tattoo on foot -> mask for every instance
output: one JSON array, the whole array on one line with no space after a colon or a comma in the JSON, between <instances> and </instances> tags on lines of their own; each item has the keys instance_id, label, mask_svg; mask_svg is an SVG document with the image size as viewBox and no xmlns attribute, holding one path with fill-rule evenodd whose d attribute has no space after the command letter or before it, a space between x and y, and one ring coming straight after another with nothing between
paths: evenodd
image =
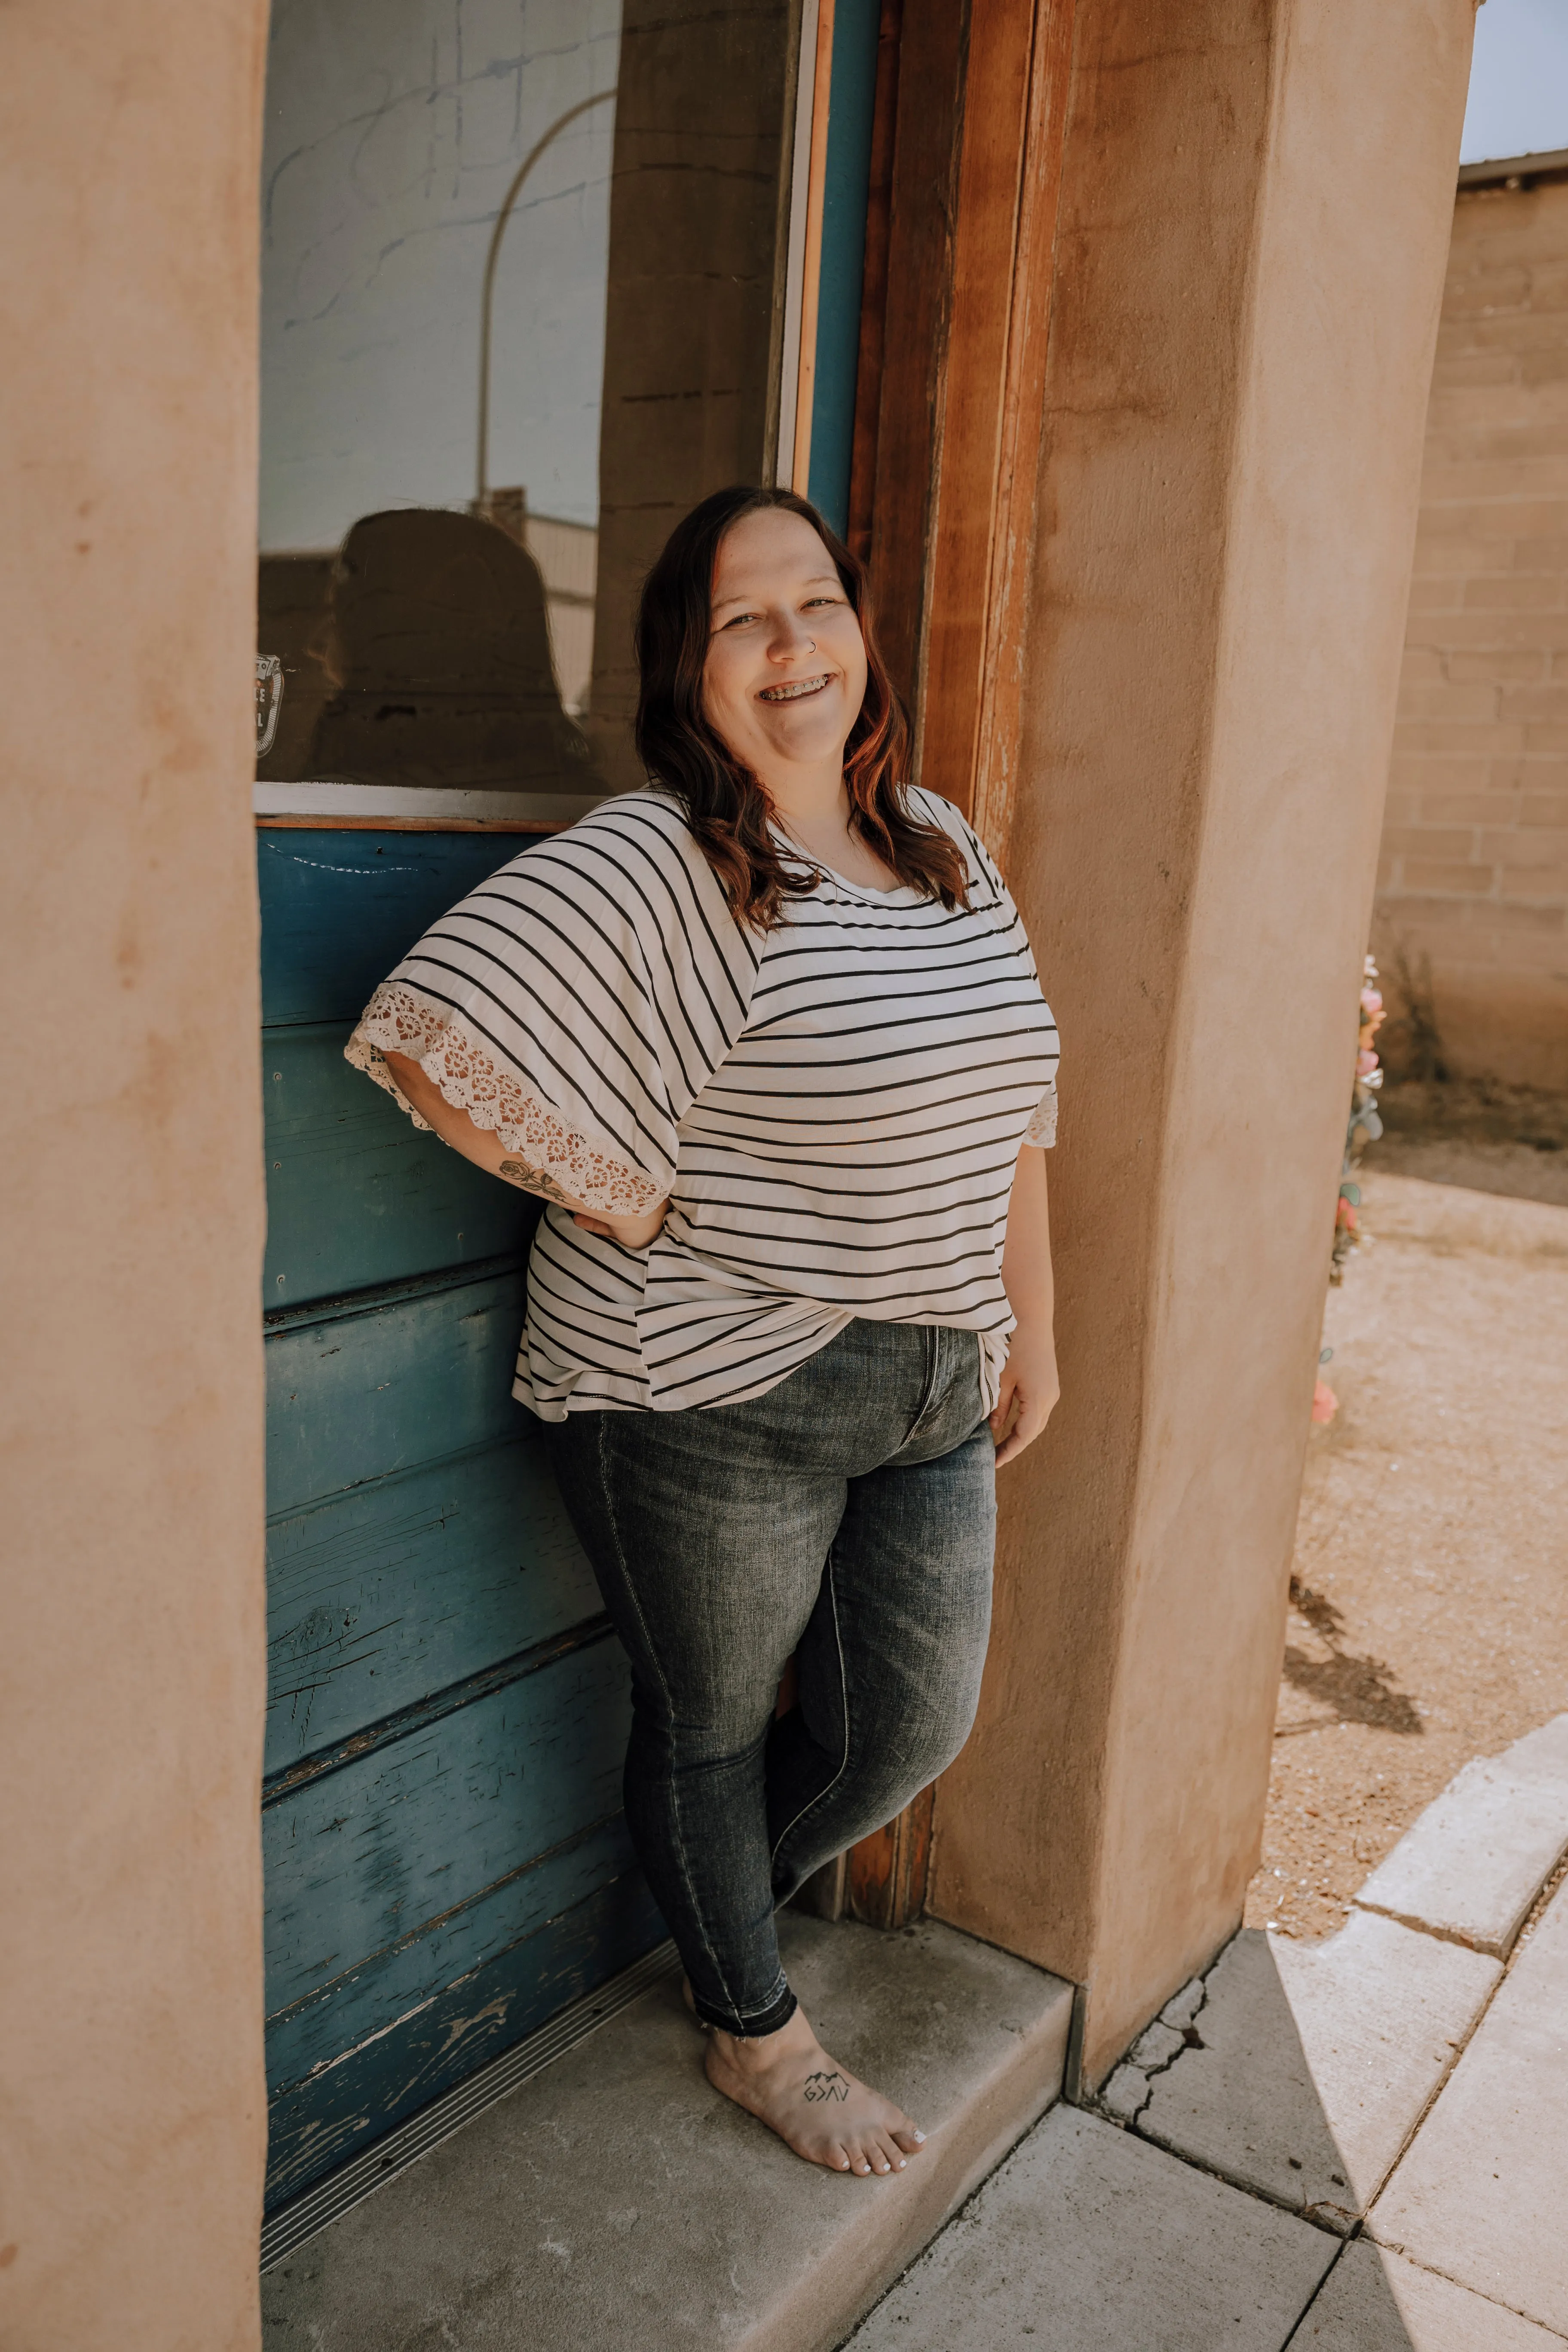
<instances>
[{"instance_id":1,"label":"tattoo on foot","mask_svg":"<svg viewBox=\"0 0 1568 2352\"><path fill-rule=\"evenodd\" d=\"M501 1162L499 1172L504 1180L521 1189L564 1206L573 1206L571 1197L544 1171L531 1168L524 1160L510 1158Z\"/></svg>"},{"instance_id":2,"label":"tattoo on foot","mask_svg":"<svg viewBox=\"0 0 1568 2352\"><path fill-rule=\"evenodd\" d=\"M850 2086L842 2074L836 2070L830 2073L816 2072L808 2076L804 2086L804 2096L809 2102L830 2100L847 2100Z\"/></svg>"}]
</instances>

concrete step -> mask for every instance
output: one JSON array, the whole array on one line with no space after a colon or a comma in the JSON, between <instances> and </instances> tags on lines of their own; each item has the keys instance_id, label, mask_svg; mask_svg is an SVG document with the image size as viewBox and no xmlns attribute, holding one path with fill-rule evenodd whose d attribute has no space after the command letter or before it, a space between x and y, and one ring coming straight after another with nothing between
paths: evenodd
<instances>
[{"instance_id":1,"label":"concrete step","mask_svg":"<svg viewBox=\"0 0 1568 2352\"><path fill-rule=\"evenodd\" d=\"M1060 2092L1071 2008L1071 1988L1025 1963L931 1922L895 1934L787 1916L780 1927L790 1979L832 2054L906 2105L928 2133L927 2145L903 2175L862 2180L808 2167L706 2084L699 2037L668 1979L294 2252L261 2282L267 2352L830 2352Z\"/></svg>"}]
</instances>

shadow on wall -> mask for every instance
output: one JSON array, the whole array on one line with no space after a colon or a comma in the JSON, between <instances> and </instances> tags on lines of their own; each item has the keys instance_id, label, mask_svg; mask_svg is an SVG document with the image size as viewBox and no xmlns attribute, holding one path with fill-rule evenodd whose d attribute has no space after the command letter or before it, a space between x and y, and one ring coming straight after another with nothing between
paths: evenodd
<instances>
[{"instance_id":1,"label":"shadow on wall","mask_svg":"<svg viewBox=\"0 0 1568 2352\"><path fill-rule=\"evenodd\" d=\"M1394 999L1393 1015L1384 1024L1379 1048L1385 1067L1393 1078L1427 1083L1445 1083L1449 1074L1437 1017L1430 957L1425 950L1415 956L1406 940L1397 935L1382 952Z\"/></svg>"},{"instance_id":2,"label":"shadow on wall","mask_svg":"<svg viewBox=\"0 0 1568 2352\"><path fill-rule=\"evenodd\" d=\"M400 786L588 792L595 788L586 740L563 706L552 664L544 584L538 564L513 535L485 519L448 509L411 508L372 514L353 524L338 556L263 556L258 597L262 649L280 655L286 684L276 738L258 772L266 779L311 778Z\"/></svg>"}]
</instances>

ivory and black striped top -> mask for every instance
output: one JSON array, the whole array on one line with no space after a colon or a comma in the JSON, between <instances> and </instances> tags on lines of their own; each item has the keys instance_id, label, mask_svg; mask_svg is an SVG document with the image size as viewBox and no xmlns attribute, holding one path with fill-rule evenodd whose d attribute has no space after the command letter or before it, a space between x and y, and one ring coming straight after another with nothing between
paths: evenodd
<instances>
[{"instance_id":1,"label":"ivory and black striped top","mask_svg":"<svg viewBox=\"0 0 1568 2352\"><path fill-rule=\"evenodd\" d=\"M1018 1145L1053 1140L1058 1039L1018 915L988 855L955 807L930 792L911 792L912 806L959 841L971 872L970 907L951 911L910 889L873 890L826 872L764 938L737 925L672 796L653 788L612 801L504 866L430 929L372 999L347 1055L395 1095L383 1050L410 1054L451 1100L589 1208L623 1215L671 1201L660 1234L638 1252L588 1233L552 1204L536 1231L515 1395L547 1420L591 1407L666 1410L734 1402L765 1391L858 1317L968 1328L980 1333L992 1402L1013 1319L1000 1277L1007 1202Z\"/></svg>"}]
</instances>

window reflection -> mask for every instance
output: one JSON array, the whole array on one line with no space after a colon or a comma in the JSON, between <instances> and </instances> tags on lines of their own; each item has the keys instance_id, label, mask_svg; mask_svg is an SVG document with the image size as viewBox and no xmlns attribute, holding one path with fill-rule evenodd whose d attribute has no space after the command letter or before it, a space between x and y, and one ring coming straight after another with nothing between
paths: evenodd
<instances>
[{"instance_id":1,"label":"window reflection","mask_svg":"<svg viewBox=\"0 0 1568 2352\"><path fill-rule=\"evenodd\" d=\"M586 783L587 744L563 708L553 670L541 568L522 546L488 518L433 509L395 509L365 517L352 527L331 574L321 664L331 690L312 730L310 765L315 776L416 786L499 787L520 776L564 791Z\"/></svg>"},{"instance_id":2,"label":"window reflection","mask_svg":"<svg viewBox=\"0 0 1568 2352\"><path fill-rule=\"evenodd\" d=\"M636 782L626 723L634 699L629 614L641 577L674 519L711 487L769 474L792 71L787 0L275 0L269 50L264 189L262 451L258 656L278 662L265 688L274 728L261 778L589 793Z\"/></svg>"}]
</instances>

